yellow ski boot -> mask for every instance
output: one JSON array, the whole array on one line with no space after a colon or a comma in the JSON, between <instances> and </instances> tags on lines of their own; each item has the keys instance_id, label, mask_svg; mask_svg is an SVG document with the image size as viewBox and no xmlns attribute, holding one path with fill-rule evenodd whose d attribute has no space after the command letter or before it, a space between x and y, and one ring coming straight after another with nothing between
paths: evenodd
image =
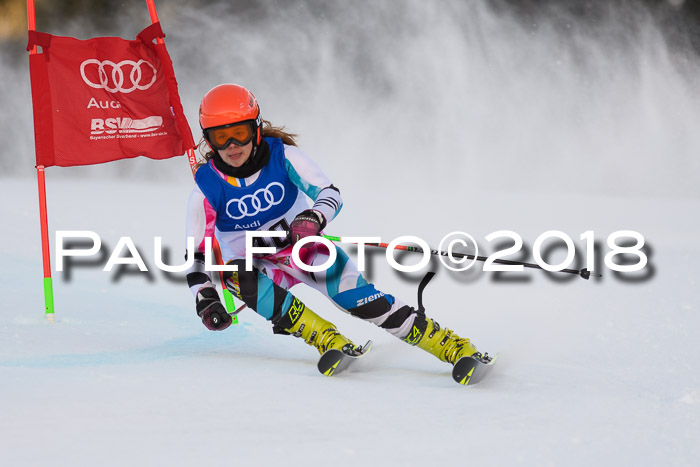
<instances>
[{"instance_id":1,"label":"yellow ski boot","mask_svg":"<svg viewBox=\"0 0 700 467\"><path fill-rule=\"evenodd\" d=\"M284 330L296 337L300 337L308 344L316 347L321 355L329 349L336 349L351 355L354 353L355 345L348 339L338 332L336 326L332 323L324 319L309 309L295 297L287 313L283 315L279 323Z\"/></svg>"},{"instance_id":2,"label":"yellow ski boot","mask_svg":"<svg viewBox=\"0 0 700 467\"><path fill-rule=\"evenodd\" d=\"M441 360L449 363L453 365L462 357L478 354L476 347L466 338L461 338L448 328L441 328L437 322L431 319L424 319L426 326L423 332L420 328L422 323L418 322L414 324L412 330L404 340L408 343L418 347L434 355ZM422 321L417 316L416 321Z\"/></svg>"}]
</instances>

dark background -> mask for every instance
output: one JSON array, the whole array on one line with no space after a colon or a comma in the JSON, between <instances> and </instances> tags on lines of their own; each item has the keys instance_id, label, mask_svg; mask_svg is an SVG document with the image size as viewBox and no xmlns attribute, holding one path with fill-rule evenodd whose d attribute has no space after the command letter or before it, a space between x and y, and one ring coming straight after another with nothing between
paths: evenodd
<instances>
[{"instance_id":1,"label":"dark background","mask_svg":"<svg viewBox=\"0 0 700 467\"><path fill-rule=\"evenodd\" d=\"M539 18L560 17L563 25L573 20L585 23L589 26L594 25L613 11L628 11L630 16L619 21L634 21L635 14L651 15L674 45L692 48L696 53L700 53L700 0L493 0L488 2L493 9L513 14L536 29ZM144 0L36 0L37 30L58 34L68 26L82 25L83 29L99 31L101 35L123 35L125 23L138 23L136 30L148 23ZM249 0L217 1L181 0L159 0L156 5L165 25L167 16L177 8L207 6L207 11L211 11L212 5L221 5L219 12L247 17L251 22L262 21L269 14L303 6L319 15L332 17L338 3L326 0L263 0L254 2ZM0 0L0 41L23 42L26 37L26 0ZM388 7L400 9L402 1L383 0ZM357 1L358 9L363 7L364 1Z\"/></svg>"}]
</instances>

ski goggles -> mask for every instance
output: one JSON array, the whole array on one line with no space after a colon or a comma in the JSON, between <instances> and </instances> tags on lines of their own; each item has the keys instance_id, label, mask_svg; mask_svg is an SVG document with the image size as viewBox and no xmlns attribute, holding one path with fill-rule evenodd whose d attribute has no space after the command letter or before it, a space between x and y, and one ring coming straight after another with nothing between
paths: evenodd
<instances>
[{"instance_id":1,"label":"ski goggles","mask_svg":"<svg viewBox=\"0 0 700 467\"><path fill-rule=\"evenodd\" d=\"M255 135L253 121L246 121L207 129L204 130L205 136L212 147L218 150L223 150L232 142L239 146L243 146L249 143Z\"/></svg>"}]
</instances>

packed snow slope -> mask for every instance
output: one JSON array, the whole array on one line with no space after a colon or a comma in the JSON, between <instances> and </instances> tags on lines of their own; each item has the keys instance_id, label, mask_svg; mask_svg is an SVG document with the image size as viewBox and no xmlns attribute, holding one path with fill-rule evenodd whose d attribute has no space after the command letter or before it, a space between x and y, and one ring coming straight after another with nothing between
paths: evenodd
<instances>
[{"instance_id":1,"label":"packed snow slope","mask_svg":"<svg viewBox=\"0 0 700 467\"><path fill-rule=\"evenodd\" d=\"M230 2L158 2L190 126L196 130L198 100L212 85L233 81L249 86L258 97L264 117L301 135L300 144L341 190L345 207L325 232L332 235L395 237L414 234L436 248L445 234L459 230L473 235L486 255L509 244L485 241L489 233L506 229L522 235L528 254L508 256L530 262L536 237L551 229L567 233L577 246L574 268L586 265L585 232L595 232L597 280L533 271L502 274L481 271L481 263L464 273L451 272L434 259L428 267L438 273L423 295L427 314L500 359L487 381L465 389L452 381L449 366L368 324L343 314L318 294L300 285L292 291L356 342L374 339L373 351L342 375L328 379L316 371L317 352L296 338L272 334L269 324L250 310L240 313L240 324L223 332L208 332L200 322L182 275L166 275L155 268L153 238L161 236L171 264L183 261L186 203L193 181L185 159L124 161L89 167L47 169L49 228L54 256L56 231L93 231L103 239L100 256L76 260L61 273L52 257L57 322L44 320L41 249L28 71L2 51L0 73L0 170L0 288L0 465L19 465L341 465L696 465L700 464L699 252L700 224L700 103L698 58L662 35L651 15L625 1L587 22L556 9L529 22L495 1L401 2L401 7L361 0L341 3L311 1L262 3L233 9ZM641 272L616 274L603 264L609 234L630 229L644 235L649 262ZM369 256L367 276L380 289L416 306L416 288L423 273L400 274L389 267L380 249ZM149 270L101 271L120 238L132 237ZM133 37L148 22L142 2L142 23L115 15L113 23L123 37ZM85 25L76 20L49 32L86 37ZM556 247L548 258L553 264L563 260L564 250ZM417 263L416 255L404 255L401 262Z\"/></svg>"},{"instance_id":2,"label":"packed snow slope","mask_svg":"<svg viewBox=\"0 0 700 467\"><path fill-rule=\"evenodd\" d=\"M396 209L389 223L382 208L362 209L375 197L352 187L345 191L347 209L328 230L333 233L395 236L412 233L434 244L451 229L462 228L479 237L506 224L527 238L538 229L558 228L575 237L586 228L605 235L621 228L639 230L653 247L650 277L638 283L625 283L605 269L601 280L556 282L537 271L513 274L522 281L501 283L485 272L453 273L434 263L437 276L427 289L424 302L431 317L471 338L480 349L501 355L491 378L474 387L461 387L452 381L449 366L364 322L344 315L318 294L298 286L294 290L313 309L334 322L354 341L375 340L374 350L343 375L327 379L315 370L316 351L294 337L273 335L268 323L250 311L241 312L239 325L222 332L208 332L196 318L192 296L184 283L172 283L153 264L153 236L161 236L175 263L181 262L184 207L189 186L120 182L48 182L52 230L93 230L101 236L107 256L120 236L131 236L152 272L123 274L101 272L107 257L84 260L66 273L55 273L56 323L51 325L42 317L41 260L35 186L30 180L2 182L2 218L13 220L2 227L2 281L5 299L0 321L0 402L2 417L0 449L4 465L155 465L250 465L332 463L340 465L414 465L468 458L477 465L613 465L690 465L700 456L700 380L695 339L700 325L696 267L698 219L677 214L698 212L697 201L577 196L547 197L523 194L483 193L488 202L471 204L457 186L428 195L407 190L383 195L410 209ZM379 288L415 304L416 276L394 273L381 255L370 255L371 276ZM455 199L451 217L428 213L431 205L450 195ZM358 212L364 212L363 227L353 222ZM429 223L416 224L418 212Z\"/></svg>"}]
</instances>

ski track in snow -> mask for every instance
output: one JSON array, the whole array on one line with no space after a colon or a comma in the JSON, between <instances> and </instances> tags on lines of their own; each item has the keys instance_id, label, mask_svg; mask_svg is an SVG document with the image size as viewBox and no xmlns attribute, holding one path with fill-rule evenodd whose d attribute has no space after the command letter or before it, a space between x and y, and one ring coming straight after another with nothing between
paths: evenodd
<instances>
[{"instance_id":1,"label":"ski track in snow","mask_svg":"<svg viewBox=\"0 0 700 467\"><path fill-rule=\"evenodd\" d=\"M273 335L267 323L249 310L240 314L241 324L221 333L207 332L195 315L192 296L184 284L168 282L154 267L150 282L144 273L116 276L97 267L74 267L70 281L55 271L56 324L51 325L42 318L41 257L35 181L5 179L0 185L3 219L13 219L3 227L0 251L4 304L0 320L0 457L3 465L249 465L333 463L337 465L412 465L463 460L475 465L693 465L700 453L700 386L696 338L699 327L697 290L698 220L676 215L680 207L698 213L698 201L560 196L549 205L558 214L555 225L575 238L582 231L581 216L601 235L627 227L641 231L653 246L654 278L638 284L623 283L604 270L604 280L555 283L538 271L527 271L528 283L494 283L485 272L461 279L441 268L423 298L429 314L491 353L501 352L498 365L486 381L467 389L452 382L449 367L417 349L411 348L368 323L345 316L313 291L295 288L300 297L357 342L374 339L374 350L345 373L329 379L316 372L316 351L295 338ZM48 176L50 230L95 230L112 249L120 235L131 236L150 268L153 264L152 237L160 234L177 259L184 240L184 208L189 186L108 181L54 181ZM510 218L526 239L552 227L551 210L521 214L526 205L542 204L542 194L490 193L490 206L503 206L496 215L488 206L471 206L469 213L485 234L501 227L501 218ZM400 278L379 255L371 255L372 279L381 290L392 292L415 305L415 282ZM435 244L446 232L464 227L457 212L452 219L437 220L428 230L411 232ZM350 187L344 192L347 205L372 201ZM393 196L428 207L432 201L407 192ZM340 215L330 233L349 231L352 220ZM578 203L593 207L586 216L564 208ZM367 225L382 226L382 212L370 212ZM395 225L413 225L410 213L397 214ZM625 205L624 224L613 213L621 205Z\"/></svg>"}]
</instances>

